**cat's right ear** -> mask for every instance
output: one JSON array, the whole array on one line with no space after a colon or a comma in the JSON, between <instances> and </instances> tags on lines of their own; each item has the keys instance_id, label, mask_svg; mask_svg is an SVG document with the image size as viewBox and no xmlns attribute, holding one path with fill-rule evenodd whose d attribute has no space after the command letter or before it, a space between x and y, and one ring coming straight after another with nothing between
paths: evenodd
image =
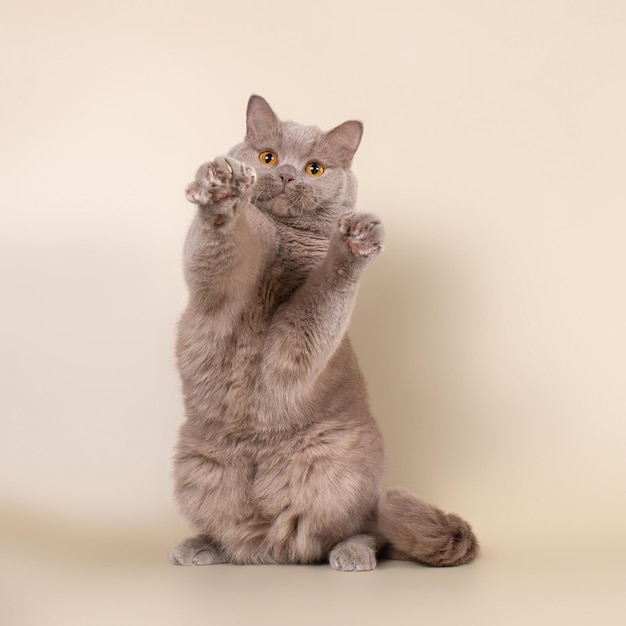
<instances>
[{"instance_id":1,"label":"cat's right ear","mask_svg":"<svg viewBox=\"0 0 626 626\"><path fill-rule=\"evenodd\" d=\"M256 137L265 134L274 127L279 124L279 120L265 99L257 95L252 95L248 101L247 112L247 138Z\"/></svg>"}]
</instances>

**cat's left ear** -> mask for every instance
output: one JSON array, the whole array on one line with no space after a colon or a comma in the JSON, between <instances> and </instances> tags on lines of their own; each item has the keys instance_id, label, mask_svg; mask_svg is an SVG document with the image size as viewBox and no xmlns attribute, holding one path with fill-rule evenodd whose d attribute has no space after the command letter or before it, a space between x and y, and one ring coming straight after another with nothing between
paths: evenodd
<instances>
[{"instance_id":1,"label":"cat's left ear","mask_svg":"<svg viewBox=\"0 0 626 626\"><path fill-rule=\"evenodd\" d=\"M333 151L335 157L346 167L350 165L353 157L360 144L363 132L363 124L359 121L351 120L345 122L331 130L326 135L326 140Z\"/></svg>"},{"instance_id":2,"label":"cat's left ear","mask_svg":"<svg viewBox=\"0 0 626 626\"><path fill-rule=\"evenodd\" d=\"M274 127L279 124L279 120L265 99L256 95L252 95L248 101L247 112L247 138L262 136Z\"/></svg>"}]
</instances>

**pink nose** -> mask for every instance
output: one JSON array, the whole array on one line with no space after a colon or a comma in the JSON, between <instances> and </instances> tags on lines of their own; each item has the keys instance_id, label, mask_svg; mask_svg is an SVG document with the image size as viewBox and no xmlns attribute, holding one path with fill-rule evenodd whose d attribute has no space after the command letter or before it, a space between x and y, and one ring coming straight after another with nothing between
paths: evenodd
<instances>
[{"instance_id":1,"label":"pink nose","mask_svg":"<svg viewBox=\"0 0 626 626\"><path fill-rule=\"evenodd\" d=\"M286 186L290 181L294 180L294 177L287 173L281 173L280 176L283 182L283 185Z\"/></svg>"}]
</instances>

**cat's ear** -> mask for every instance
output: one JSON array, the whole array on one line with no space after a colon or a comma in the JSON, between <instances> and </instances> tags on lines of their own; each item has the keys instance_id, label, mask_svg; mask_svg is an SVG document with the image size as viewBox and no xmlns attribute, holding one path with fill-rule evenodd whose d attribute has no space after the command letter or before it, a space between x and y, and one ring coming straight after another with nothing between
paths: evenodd
<instances>
[{"instance_id":1,"label":"cat's ear","mask_svg":"<svg viewBox=\"0 0 626 626\"><path fill-rule=\"evenodd\" d=\"M265 99L256 95L252 95L248 101L247 112L247 137L250 138L265 134L274 127L279 124L279 120Z\"/></svg>"},{"instance_id":2,"label":"cat's ear","mask_svg":"<svg viewBox=\"0 0 626 626\"><path fill-rule=\"evenodd\" d=\"M335 156L344 166L348 167L351 163L353 157L360 143L363 132L363 124L359 121L351 120L345 122L331 130L326 135L326 140L328 144L332 149Z\"/></svg>"}]
</instances>

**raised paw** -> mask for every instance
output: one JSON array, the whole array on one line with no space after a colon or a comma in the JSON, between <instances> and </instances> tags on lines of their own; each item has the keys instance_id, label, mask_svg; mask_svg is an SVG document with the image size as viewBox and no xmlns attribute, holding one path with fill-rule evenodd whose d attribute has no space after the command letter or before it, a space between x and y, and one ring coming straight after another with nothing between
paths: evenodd
<instances>
[{"instance_id":1,"label":"raised paw","mask_svg":"<svg viewBox=\"0 0 626 626\"><path fill-rule=\"evenodd\" d=\"M343 571L369 571L375 569L376 565L376 559L374 547L374 541L372 537L365 535L350 538L341 542L334 547L329 556L329 562L331 567L336 570Z\"/></svg>"},{"instance_id":2,"label":"raised paw","mask_svg":"<svg viewBox=\"0 0 626 626\"><path fill-rule=\"evenodd\" d=\"M383 244L384 230L380 221L375 215L355 212L351 212L343 215L339 221L339 233L345 241L345 246L352 255L367 258L373 258L379 254L383 249Z\"/></svg>"},{"instance_id":3,"label":"raised paw","mask_svg":"<svg viewBox=\"0 0 626 626\"><path fill-rule=\"evenodd\" d=\"M241 162L229 157L217 157L214 161L203 164L198 170L195 179L186 189L186 196L190 202L203 206L216 203L226 198L237 198L243 196L256 180L255 170Z\"/></svg>"},{"instance_id":4,"label":"raised paw","mask_svg":"<svg viewBox=\"0 0 626 626\"><path fill-rule=\"evenodd\" d=\"M209 539L203 536L199 536L186 539L175 546L170 555L170 562L175 565L210 565L223 563L227 562L225 558Z\"/></svg>"}]
</instances>

